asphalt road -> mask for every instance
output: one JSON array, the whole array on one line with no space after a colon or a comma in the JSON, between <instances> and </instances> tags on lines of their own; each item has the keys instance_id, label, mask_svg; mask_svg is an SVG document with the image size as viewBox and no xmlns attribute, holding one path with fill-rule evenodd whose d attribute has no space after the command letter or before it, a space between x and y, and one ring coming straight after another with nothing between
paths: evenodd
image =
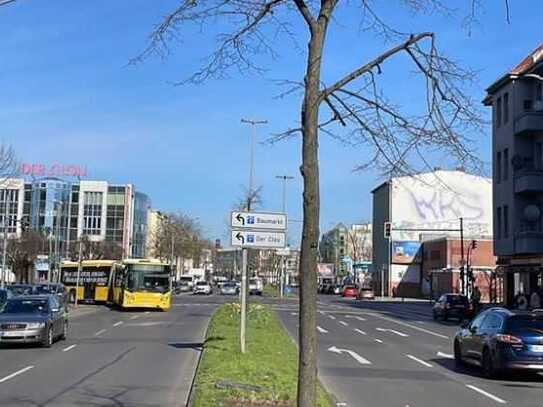
<instances>
[{"instance_id":1,"label":"asphalt road","mask_svg":"<svg viewBox=\"0 0 543 407\"><path fill-rule=\"evenodd\" d=\"M363 302L332 296L320 296L319 301L318 327L319 343L319 375L324 384L336 398L339 406L362 407L456 407L460 406L479 407L506 405L517 407L541 407L543 403L543 377L536 375L514 375L508 380L485 380L476 369L467 368L458 370L454 367L452 339L459 328L457 324L432 321L429 304L420 303L397 303ZM297 339L298 320L297 302L286 302L275 307L291 335Z\"/></svg>"},{"instance_id":2,"label":"asphalt road","mask_svg":"<svg viewBox=\"0 0 543 407\"><path fill-rule=\"evenodd\" d=\"M175 297L173 308L168 312L122 312L101 306L95 308L87 306L72 313L67 341L57 342L49 349L28 346L0 348L0 407L51 406L139 406L185 406L188 397L209 319L217 305L224 302L223 298L215 296L207 297L184 295Z\"/></svg>"}]
</instances>

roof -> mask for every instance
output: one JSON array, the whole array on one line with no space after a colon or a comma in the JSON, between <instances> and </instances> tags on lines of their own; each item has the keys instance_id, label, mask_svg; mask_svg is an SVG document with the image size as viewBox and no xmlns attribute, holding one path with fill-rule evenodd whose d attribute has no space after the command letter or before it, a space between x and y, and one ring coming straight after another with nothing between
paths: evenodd
<instances>
[{"instance_id":1,"label":"roof","mask_svg":"<svg viewBox=\"0 0 543 407\"><path fill-rule=\"evenodd\" d=\"M487 93L491 94L493 93L504 84L511 79L524 75L542 62L543 62L543 44L541 44L533 51L529 54L518 64L512 69L493 83L487 88ZM488 94L482 102L487 105L491 103L491 99Z\"/></svg>"}]
</instances>

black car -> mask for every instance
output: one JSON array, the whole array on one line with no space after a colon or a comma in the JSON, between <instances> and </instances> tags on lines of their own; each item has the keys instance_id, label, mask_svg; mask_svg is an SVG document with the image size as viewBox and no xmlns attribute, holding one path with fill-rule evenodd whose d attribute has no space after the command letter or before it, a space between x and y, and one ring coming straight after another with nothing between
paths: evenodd
<instances>
[{"instance_id":1,"label":"black car","mask_svg":"<svg viewBox=\"0 0 543 407\"><path fill-rule=\"evenodd\" d=\"M0 344L38 343L45 347L50 347L55 339L66 339L68 321L64 306L59 301L56 295L29 295L10 298L0 310Z\"/></svg>"},{"instance_id":2,"label":"black car","mask_svg":"<svg viewBox=\"0 0 543 407\"><path fill-rule=\"evenodd\" d=\"M454 341L454 355L457 366L466 363L476 365L481 367L485 376L491 378L502 372L509 370L527 370L539 372L543 372L543 312L513 311L503 308L492 308L481 313L456 334Z\"/></svg>"},{"instance_id":3,"label":"black car","mask_svg":"<svg viewBox=\"0 0 543 407\"><path fill-rule=\"evenodd\" d=\"M0 288L0 307L9 299L12 297L13 297L13 295L10 290Z\"/></svg>"},{"instance_id":4,"label":"black car","mask_svg":"<svg viewBox=\"0 0 543 407\"><path fill-rule=\"evenodd\" d=\"M443 294L435 303L433 307L433 317L436 321L439 317L445 321L450 317L457 318L460 322L465 318L470 318L472 315L472 307L467 297L459 294Z\"/></svg>"},{"instance_id":5,"label":"black car","mask_svg":"<svg viewBox=\"0 0 543 407\"><path fill-rule=\"evenodd\" d=\"M32 294L34 289L33 285L29 284L13 284L5 287L12 293L12 294L16 296L23 295L30 295Z\"/></svg>"}]
</instances>

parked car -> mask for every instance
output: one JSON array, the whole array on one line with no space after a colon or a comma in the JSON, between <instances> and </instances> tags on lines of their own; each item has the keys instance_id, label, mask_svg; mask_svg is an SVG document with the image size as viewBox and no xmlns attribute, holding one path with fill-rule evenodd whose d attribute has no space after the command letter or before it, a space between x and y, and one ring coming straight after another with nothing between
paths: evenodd
<instances>
[{"instance_id":1,"label":"parked car","mask_svg":"<svg viewBox=\"0 0 543 407\"><path fill-rule=\"evenodd\" d=\"M467 297L463 295L450 293L452 294L443 294L435 303L432 311L434 320L440 318L445 321L452 317L456 318L460 321L466 318L471 318L473 313L472 307Z\"/></svg>"},{"instance_id":2,"label":"parked car","mask_svg":"<svg viewBox=\"0 0 543 407\"><path fill-rule=\"evenodd\" d=\"M338 284L336 284L333 288L333 294L338 295L342 294L343 289L342 285Z\"/></svg>"},{"instance_id":3,"label":"parked car","mask_svg":"<svg viewBox=\"0 0 543 407\"><path fill-rule=\"evenodd\" d=\"M0 311L0 344L19 343L38 343L45 347L50 347L53 343L55 339L66 339L68 322L67 315L64 307L55 295L31 295L10 298Z\"/></svg>"},{"instance_id":4,"label":"parked car","mask_svg":"<svg viewBox=\"0 0 543 407\"><path fill-rule=\"evenodd\" d=\"M191 290L191 285L186 281L180 281L177 285L177 291L178 293L185 292L190 292Z\"/></svg>"},{"instance_id":5,"label":"parked car","mask_svg":"<svg viewBox=\"0 0 543 407\"><path fill-rule=\"evenodd\" d=\"M33 292L33 285L29 284L13 284L5 287L7 289L12 292L12 294L16 296L23 295L31 295Z\"/></svg>"},{"instance_id":6,"label":"parked car","mask_svg":"<svg viewBox=\"0 0 543 407\"><path fill-rule=\"evenodd\" d=\"M351 297L356 298L358 295L358 289L353 285L347 285L343 288L342 297Z\"/></svg>"},{"instance_id":7,"label":"parked car","mask_svg":"<svg viewBox=\"0 0 543 407\"><path fill-rule=\"evenodd\" d=\"M199 281L194 284L193 293L194 294L203 294L208 295L212 294L212 289L210 285L207 281Z\"/></svg>"},{"instance_id":8,"label":"parked car","mask_svg":"<svg viewBox=\"0 0 543 407\"><path fill-rule=\"evenodd\" d=\"M13 296L12 292L6 289L0 289L0 307L9 299L13 297Z\"/></svg>"},{"instance_id":9,"label":"parked car","mask_svg":"<svg viewBox=\"0 0 543 407\"><path fill-rule=\"evenodd\" d=\"M236 295L240 292L239 291L237 284L234 282L224 282L220 288L220 294L223 295Z\"/></svg>"},{"instance_id":10,"label":"parked car","mask_svg":"<svg viewBox=\"0 0 543 407\"><path fill-rule=\"evenodd\" d=\"M465 323L462 330L456 334L454 341L454 355L457 366L466 363L476 365L481 367L484 374L487 378L492 378L509 370L528 370L536 372L543 372L543 312L513 311L503 308L492 308L481 313L469 323Z\"/></svg>"},{"instance_id":11,"label":"parked car","mask_svg":"<svg viewBox=\"0 0 543 407\"><path fill-rule=\"evenodd\" d=\"M262 295L263 289L263 283L261 279L257 277L255 277L249 279L249 294L252 295Z\"/></svg>"},{"instance_id":12,"label":"parked car","mask_svg":"<svg viewBox=\"0 0 543 407\"><path fill-rule=\"evenodd\" d=\"M361 289L360 287L357 297L357 299L362 300L374 300L375 298L374 290L372 288L368 287L362 287Z\"/></svg>"}]
</instances>

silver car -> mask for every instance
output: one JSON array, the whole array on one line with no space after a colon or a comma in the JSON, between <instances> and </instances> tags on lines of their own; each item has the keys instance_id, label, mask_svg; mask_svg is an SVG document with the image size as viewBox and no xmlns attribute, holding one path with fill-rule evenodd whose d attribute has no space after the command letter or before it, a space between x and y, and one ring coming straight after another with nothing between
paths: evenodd
<instances>
[{"instance_id":1,"label":"silver car","mask_svg":"<svg viewBox=\"0 0 543 407\"><path fill-rule=\"evenodd\" d=\"M0 310L0 344L38 343L45 347L50 347L56 339L66 340L68 322L67 315L64 307L55 295L29 295L31 296L15 297L10 299L4 304Z\"/></svg>"},{"instance_id":2,"label":"silver car","mask_svg":"<svg viewBox=\"0 0 543 407\"><path fill-rule=\"evenodd\" d=\"M236 295L240 292L239 291L237 284L234 282L225 282L227 283L223 283L220 289L221 296L222 295Z\"/></svg>"}]
</instances>

